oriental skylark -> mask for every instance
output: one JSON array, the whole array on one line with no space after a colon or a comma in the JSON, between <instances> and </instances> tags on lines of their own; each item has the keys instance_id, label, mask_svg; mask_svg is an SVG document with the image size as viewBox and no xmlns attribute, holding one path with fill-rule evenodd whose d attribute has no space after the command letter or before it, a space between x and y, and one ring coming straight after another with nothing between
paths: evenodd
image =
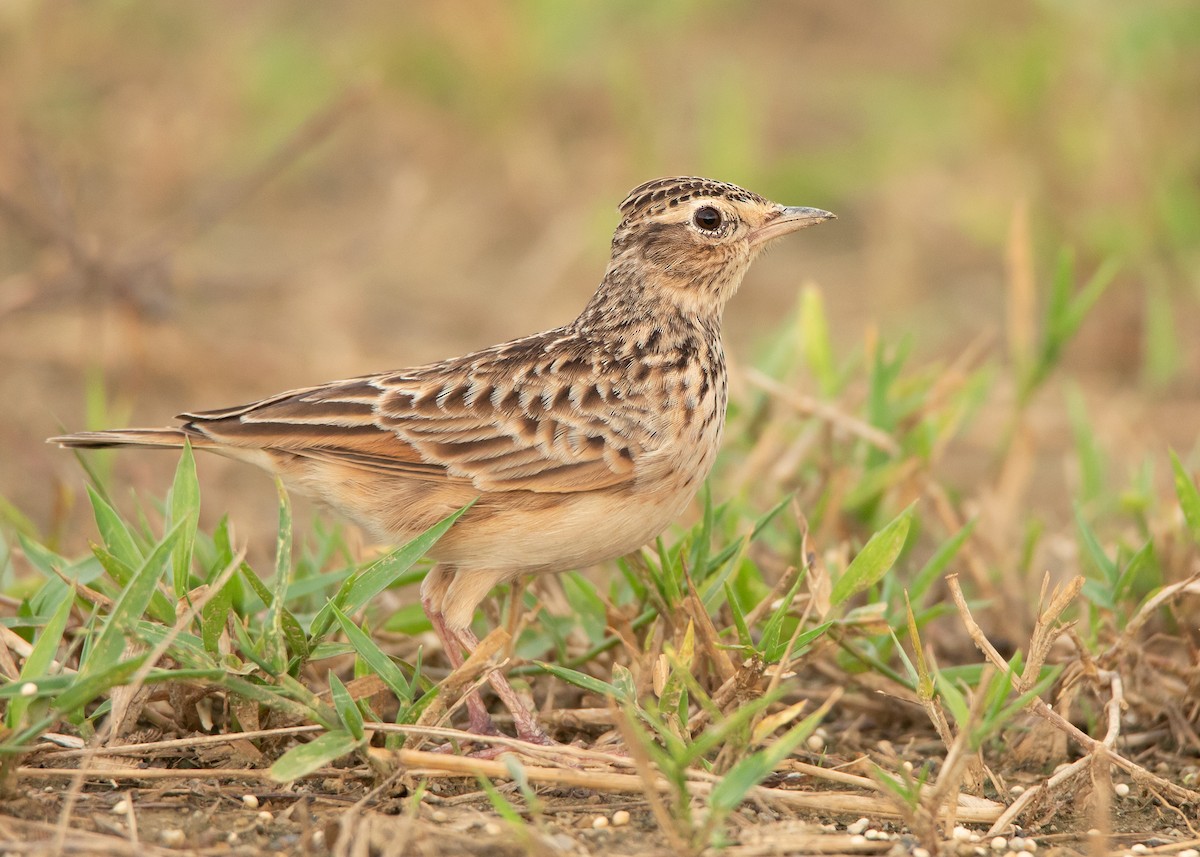
<instances>
[{"instance_id":1,"label":"oriental skylark","mask_svg":"<svg viewBox=\"0 0 1200 857\"><path fill-rule=\"evenodd\" d=\"M721 314L756 255L774 239L835 216L823 210L779 205L731 184L693 176L652 180L634 189L622 203L606 274L580 316L567 325L442 362L289 391L238 407L181 414L176 427L85 432L49 439L67 448L194 446L251 463L279 476L288 488L320 499L388 542L408 540L474 499L475 503L430 551L437 564L421 585L422 604L454 665L478 643L469 626L479 603L495 585L527 573L550 573L583 567L626 554L654 539L682 512L708 474L718 450L727 404L727 376L721 336ZM543 744L550 741L501 673L489 677L521 738ZM474 693L467 701L472 731L495 731L483 701Z\"/></svg>"}]
</instances>

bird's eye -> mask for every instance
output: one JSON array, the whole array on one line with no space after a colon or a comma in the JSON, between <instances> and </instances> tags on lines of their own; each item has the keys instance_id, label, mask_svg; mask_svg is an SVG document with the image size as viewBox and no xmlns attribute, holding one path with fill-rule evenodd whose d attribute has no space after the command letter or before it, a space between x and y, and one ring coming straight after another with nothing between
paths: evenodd
<instances>
[{"instance_id":1,"label":"bird's eye","mask_svg":"<svg viewBox=\"0 0 1200 857\"><path fill-rule=\"evenodd\" d=\"M701 229L708 231L715 231L722 225L722 215L717 209L710 206L705 206L696 210L693 216L693 221L695 225Z\"/></svg>"}]
</instances>

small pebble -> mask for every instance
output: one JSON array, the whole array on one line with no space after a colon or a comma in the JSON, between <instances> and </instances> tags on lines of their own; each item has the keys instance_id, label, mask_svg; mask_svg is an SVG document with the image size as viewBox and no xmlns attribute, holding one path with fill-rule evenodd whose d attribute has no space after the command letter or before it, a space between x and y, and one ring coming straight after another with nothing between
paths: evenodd
<instances>
[{"instance_id":1,"label":"small pebble","mask_svg":"<svg viewBox=\"0 0 1200 857\"><path fill-rule=\"evenodd\" d=\"M124 799L120 799L114 804L111 810L114 814L124 814L128 812L130 808L130 804L128 800Z\"/></svg>"},{"instance_id":2,"label":"small pebble","mask_svg":"<svg viewBox=\"0 0 1200 857\"><path fill-rule=\"evenodd\" d=\"M264 810L257 813L256 819L258 823L265 825L272 823L274 819L273 814L269 811Z\"/></svg>"},{"instance_id":3,"label":"small pebble","mask_svg":"<svg viewBox=\"0 0 1200 857\"><path fill-rule=\"evenodd\" d=\"M1121 797L1127 797L1130 793L1130 788L1128 784L1124 783L1119 783L1114 786L1114 793Z\"/></svg>"},{"instance_id":4,"label":"small pebble","mask_svg":"<svg viewBox=\"0 0 1200 857\"><path fill-rule=\"evenodd\" d=\"M921 847L916 847L911 851L912 857L930 857L930 853L928 849Z\"/></svg>"},{"instance_id":5,"label":"small pebble","mask_svg":"<svg viewBox=\"0 0 1200 857\"><path fill-rule=\"evenodd\" d=\"M227 844L232 845L238 845L240 838L238 832L230 832L226 837Z\"/></svg>"},{"instance_id":6,"label":"small pebble","mask_svg":"<svg viewBox=\"0 0 1200 857\"><path fill-rule=\"evenodd\" d=\"M1200 857L1200 850L1191 848L1179 851L1176 857Z\"/></svg>"},{"instance_id":7,"label":"small pebble","mask_svg":"<svg viewBox=\"0 0 1200 857\"><path fill-rule=\"evenodd\" d=\"M1141 843L1137 843L1132 845L1130 850L1136 854L1144 854L1148 852L1149 848L1145 844Z\"/></svg>"},{"instance_id":8,"label":"small pebble","mask_svg":"<svg viewBox=\"0 0 1200 857\"><path fill-rule=\"evenodd\" d=\"M961 842L965 842L969 840L971 836L971 831L963 826L957 826L953 829L952 838L956 841Z\"/></svg>"},{"instance_id":9,"label":"small pebble","mask_svg":"<svg viewBox=\"0 0 1200 857\"><path fill-rule=\"evenodd\" d=\"M630 813L625 810L617 810L612 817L612 823L614 827L627 826L630 822Z\"/></svg>"},{"instance_id":10,"label":"small pebble","mask_svg":"<svg viewBox=\"0 0 1200 857\"><path fill-rule=\"evenodd\" d=\"M1002 852L1007 850L1008 846L1008 842L1004 837L998 836L991 840L990 845L993 850Z\"/></svg>"},{"instance_id":11,"label":"small pebble","mask_svg":"<svg viewBox=\"0 0 1200 857\"><path fill-rule=\"evenodd\" d=\"M1091 828L1087 830L1086 835L1090 837L1095 837L1101 835L1101 831L1096 828Z\"/></svg>"},{"instance_id":12,"label":"small pebble","mask_svg":"<svg viewBox=\"0 0 1200 857\"><path fill-rule=\"evenodd\" d=\"M592 828L597 830L609 827L609 819L604 816L595 816L593 819L591 824Z\"/></svg>"},{"instance_id":13,"label":"small pebble","mask_svg":"<svg viewBox=\"0 0 1200 857\"><path fill-rule=\"evenodd\" d=\"M247 794L242 796L242 802L244 806L250 809L258 809L260 805L259 800L256 795L251 794Z\"/></svg>"},{"instance_id":14,"label":"small pebble","mask_svg":"<svg viewBox=\"0 0 1200 857\"><path fill-rule=\"evenodd\" d=\"M160 831L160 840L162 844L171 847L177 847L183 845L185 838L183 830L173 828L171 829L164 829Z\"/></svg>"},{"instance_id":15,"label":"small pebble","mask_svg":"<svg viewBox=\"0 0 1200 857\"><path fill-rule=\"evenodd\" d=\"M868 841L866 837L860 834L856 834L851 837L850 843L854 845L860 845L864 844Z\"/></svg>"},{"instance_id":16,"label":"small pebble","mask_svg":"<svg viewBox=\"0 0 1200 857\"><path fill-rule=\"evenodd\" d=\"M866 830L870 822L865 816L850 824L846 828L847 832L853 835L861 834Z\"/></svg>"},{"instance_id":17,"label":"small pebble","mask_svg":"<svg viewBox=\"0 0 1200 857\"><path fill-rule=\"evenodd\" d=\"M20 695L23 697L31 697L36 695L38 691L38 685L32 682L27 682L22 685L20 689Z\"/></svg>"},{"instance_id":18,"label":"small pebble","mask_svg":"<svg viewBox=\"0 0 1200 857\"><path fill-rule=\"evenodd\" d=\"M491 836L497 836L502 832L502 828L498 823L489 821L484 826L484 832Z\"/></svg>"}]
</instances>

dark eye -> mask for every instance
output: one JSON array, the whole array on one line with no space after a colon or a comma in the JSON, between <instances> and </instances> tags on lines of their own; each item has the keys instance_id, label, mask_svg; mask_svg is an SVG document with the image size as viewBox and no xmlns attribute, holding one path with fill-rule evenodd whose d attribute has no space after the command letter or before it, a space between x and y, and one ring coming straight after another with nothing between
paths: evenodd
<instances>
[{"instance_id":1,"label":"dark eye","mask_svg":"<svg viewBox=\"0 0 1200 857\"><path fill-rule=\"evenodd\" d=\"M715 231L722 225L722 217L720 212L716 209L710 206L700 207L694 214L693 219L694 224L701 229L708 231Z\"/></svg>"}]
</instances>

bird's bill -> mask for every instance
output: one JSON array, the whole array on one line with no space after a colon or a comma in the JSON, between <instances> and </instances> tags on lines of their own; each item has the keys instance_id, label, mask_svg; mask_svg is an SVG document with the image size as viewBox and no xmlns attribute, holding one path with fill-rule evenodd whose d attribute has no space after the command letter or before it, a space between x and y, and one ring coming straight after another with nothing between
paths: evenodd
<instances>
[{"instance_id":1,"label":"bird's bill","mask_svg":"<svg viewBox=\"0 0 1200 857\"><path fill-rule=\"evenodd\" d=\"M762 245L774 239L824 221L836 219L836 215L824 210L807 207L790 207L780 206L778 214L753 231L750 238L752 245Z\"/></svg>"}]
</instances>

